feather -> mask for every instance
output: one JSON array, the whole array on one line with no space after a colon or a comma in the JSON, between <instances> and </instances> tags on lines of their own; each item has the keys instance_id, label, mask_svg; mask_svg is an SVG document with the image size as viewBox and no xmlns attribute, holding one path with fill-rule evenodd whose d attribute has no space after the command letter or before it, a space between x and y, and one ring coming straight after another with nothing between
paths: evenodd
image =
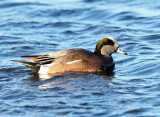
<instances>
[{"instance_id":1,"label":"feather","mask_svg":"<svg viewBox=\"0 0 160 117\"><path fill-rule=\"evenodd\" d=\"M11 61L22 64L32 69L33 71L38 72L40 68L40 64L32 62L25 61L21 61L11 60Z\"/></svg>"},{"instance_id":2,"label":"feather","mask_svg":"<svg viewBox=\"0 0 160 117\"><path fill-rule=\"evenodd\" d=\"M21 56L21 58L28 59L32 61L33 61L39 56Z\"/></svg>"}]
</instances>

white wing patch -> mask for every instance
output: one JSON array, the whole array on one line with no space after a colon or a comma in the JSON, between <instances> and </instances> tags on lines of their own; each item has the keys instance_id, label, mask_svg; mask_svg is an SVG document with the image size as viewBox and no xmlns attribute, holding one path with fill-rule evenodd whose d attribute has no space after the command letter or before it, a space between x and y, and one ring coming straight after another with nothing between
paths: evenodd
<instances>
[{"instance_id":1,"label":"white wing patch","mask_svg":"<svg viewBox=\"0 0 160 117\"><path fill-rule=\"evenodd\" d=\"M49 68L56 63L51 63L49 64L42 65L41 64L40 69L38 72L40 76L40 78L42 78L47 79L51 77L48 75ZM80 60L76 60L68 62L65 64L70 64L78 62L83 60L81 58Z\"/></svg>"},{"instance_id":2,"label":"white wing patch","mask_svg":"<svg viewBox=\"0 0 160 117\"><path fill-rule=\"evenodd\" d=\"M51 66L55 64L56 63L52 63L50 64L42 65L40 66L40 70L37 72L40 74L47 74L48 71Z\"/></svg>"},{"instance_id":3,"label":"white wing patch","mask_svg":"<svg viewBox=\"0 0 160 117\"><path fill-rule=\"evenodd\" d=\"M81 61L83 60L75 60L73 61L68 62L65 64L70 64Z\"/></svg>"}]
</instances>

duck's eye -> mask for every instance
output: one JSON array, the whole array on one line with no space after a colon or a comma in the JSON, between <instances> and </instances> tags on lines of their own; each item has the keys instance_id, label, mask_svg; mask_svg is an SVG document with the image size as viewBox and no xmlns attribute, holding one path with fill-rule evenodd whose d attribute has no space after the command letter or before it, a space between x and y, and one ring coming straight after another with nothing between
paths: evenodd
<instances>
[{"instance_id":1,"label":"duck's eye","mask_svg":"<svg viewBox=\"0 0 160 117\"><path fill-rule=\"evenodd\" d=\"M114 42L112 40L108 39L107 40L104 45L114 45Z\"/></svg>"},{"instance_id":2,"label":"duck's eye","mask_svg":"<svg viewBox=\"0 0 160 117\"><path fill-rule=\"evenodd\" d=\"M111 39L111 41L109 41L109 45L114 45L114 43Z\"/></svg>"}]
</instances>

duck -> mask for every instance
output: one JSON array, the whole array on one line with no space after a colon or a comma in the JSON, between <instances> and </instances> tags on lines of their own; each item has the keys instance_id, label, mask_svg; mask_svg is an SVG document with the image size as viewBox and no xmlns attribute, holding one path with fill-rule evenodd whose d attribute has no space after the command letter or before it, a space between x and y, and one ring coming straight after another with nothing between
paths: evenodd
<instances>
[{"instance_id":1,"label":"duck","mask_svg":"<svg viewBox=\"0 0 160 117\"><path fill-rule=\"evenodd\" d=\"M30 68L35 72L38 73L41 78L50 78L56 75L62 74L68 72L78 72L97 73L106 73L111 72L113 71L115 67L115 63L112 57L112 54L115 53L120 53L126 55L128 54L124 52L120 49L118 44L114 38L110 37L104 37L97 42L95 49L93 52L89 50L80 48L75 48L67 49L55 52L37 55L29 56L21 56L21 58L28 59L30 60L28 61L23 61L11 60L14 62L22 64Z\"/></svg>"}]
</instances>

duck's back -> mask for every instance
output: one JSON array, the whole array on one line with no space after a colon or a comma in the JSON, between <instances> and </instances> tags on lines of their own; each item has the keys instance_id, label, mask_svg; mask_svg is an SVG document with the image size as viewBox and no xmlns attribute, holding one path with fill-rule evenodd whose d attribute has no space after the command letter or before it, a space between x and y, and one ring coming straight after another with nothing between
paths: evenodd
<instances>
[{"instance_id":1,"label":"duck's back","mask_svg":"<svg viewBox=\"0 0 160 117\"><path fill-rule=\"evenodd\" d=\"M49 68L47 72L47 73L52 74L52 73L65 72L97 72L108 71L106 70L112 71L114 68L114 63L112 58L102 57L101 57L90 51L83 49L67 49L69 50L64 50L54 53L50 54L50 56L55 57L55 59L49 66L48 64ZM40 72L38 73L43 73L44 70L41 68L44 68L45 65L40 68Z\"/></svg>"}]
</instances>

